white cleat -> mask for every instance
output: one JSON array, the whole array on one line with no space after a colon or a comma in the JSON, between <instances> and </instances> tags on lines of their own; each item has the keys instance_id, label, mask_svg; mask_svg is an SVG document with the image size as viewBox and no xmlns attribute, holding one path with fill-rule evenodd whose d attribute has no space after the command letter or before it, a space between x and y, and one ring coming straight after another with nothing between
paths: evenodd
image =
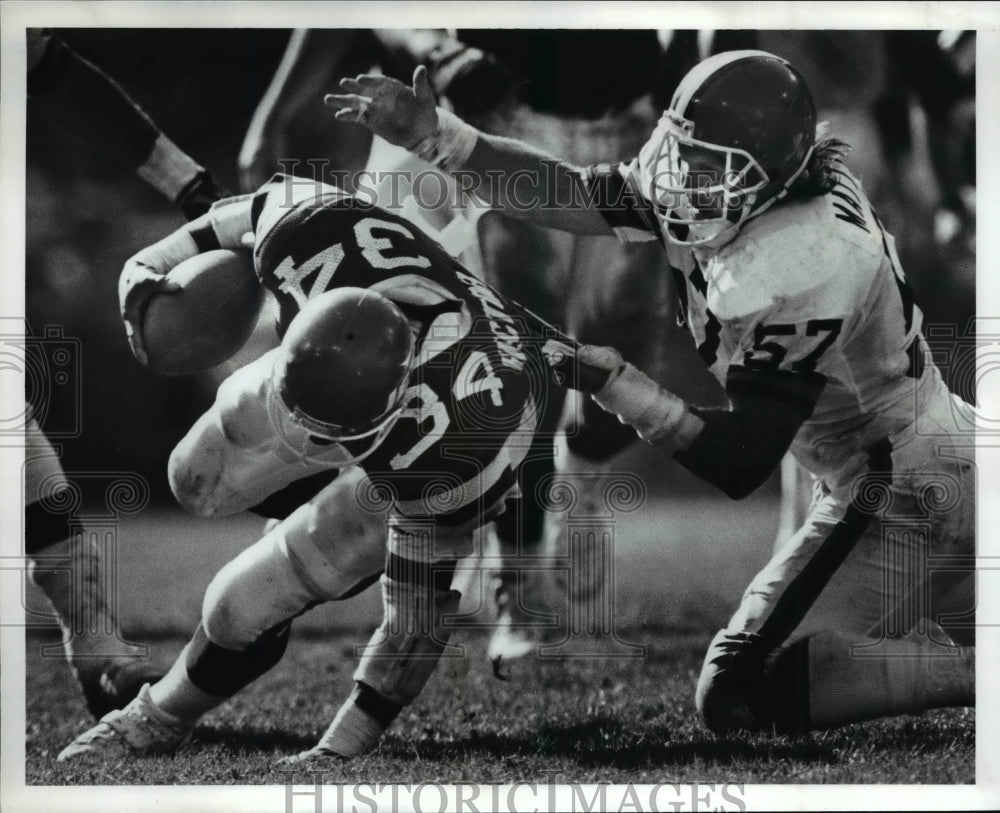
<instances>
[{"instance_id":1,"label":"white cleat","mask_svg":"<svg viewBox=\"0 0 1000 813\"><path fill-rule=\"evenodd\" d=\"M194 729L194 722L183 720L160 709L150 698L149 683L142 687L136 698L123 709L111 711L103 717L99 723L78 737L58 754L57 761L61 762L91 756L120 758L146 754L169 752L182 745Z\"/></svg>"},{"instance_id":2,"label":"white cleat","mask_svg":"<svg viewBox=\"0 0 1000 813\"><path fill-rule=\"evenodd\" d=\"M317 745L311 749L292 755L281 758L277 761L277 765L292 766L308 766L325 763L345 761L350 758L325 747Z\"/></svg>"},{"instance_id":3,"label":"white cleat","mask_svg":"<svg viewBox=\"0 0 1000 813\"><path fill-rule=\"evenodd\" d=\"M551 612L552 588L549 573L536 570L525 570L512 579L497 579L498 585L495 592L496 612L496 622L487 649L487 656L493 666L494 675L501 679L507 679L500 671L503 665L521 660L536 652L539 645L548 642L555 634L558 616ZM524 604L539 607L539 611L528 609Z\"/></svg>"}]
</instances>

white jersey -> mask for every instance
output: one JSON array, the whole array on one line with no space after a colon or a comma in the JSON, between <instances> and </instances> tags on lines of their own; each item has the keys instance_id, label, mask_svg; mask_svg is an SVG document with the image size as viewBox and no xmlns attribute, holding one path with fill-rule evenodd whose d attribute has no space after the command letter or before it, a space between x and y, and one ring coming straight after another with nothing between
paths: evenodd
<instances>
[{"instance_id":1,"label":"white jersey","mask_svg":"<svg viewBox=\"0 0 1000 813\"><path fill-rule=\"evenodd\" d=\"M848 458L875 441L893 435L912 424L926 399L949 396L935 367L926 361L920 333L922 318L899 263L892 237L885 232L856 179L839 164L834 189L823 196L780 204L758 218L749 220L732 241L719 248L692 248L663 241L678 284L683 313L705 363L730 393L761 385L757 372L785 372L780 391L774 391L771 375L769 397L809 400L821 385L818 398L792 444L792 452L807 469L820 476L836 471ZM610 180L598 199L609 222L623 240L661 239L658 223L630 197L612 189L637 190L634 163L590 169L590 182ZM615 202L614 212L603 209Z\"/></svg>"}]
</instances>

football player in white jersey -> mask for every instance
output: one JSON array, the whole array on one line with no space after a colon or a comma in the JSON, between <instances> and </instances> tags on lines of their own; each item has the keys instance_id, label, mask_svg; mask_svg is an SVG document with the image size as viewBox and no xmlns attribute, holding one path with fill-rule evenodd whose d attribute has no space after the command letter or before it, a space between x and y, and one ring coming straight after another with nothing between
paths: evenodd
<instances>
[{"instance_id":1,"label":"football player in white jersey","mask_svg":"<svg viewBox=\"0 0 1000 813\"><path fill-rule=\"evenodd\" d=\"M465 177L461 182L504 212L551 227L582 233L615 233L623 240L658 240L666 251L699 353L729 394L729 409L701 409L661 388L610 348L586 347L578 355L584 362L608 370L609 380L593 397L661 450L735 499L763 485L788 449L815 478L814 502L803 526L752 581L728 626L717 634L707 654L696 694L698 710L710 730L804 730L933 708L974 704L974 409L947 390L921 336L921 318L889 237L842 158L847 146L818 130L813 100L801 76L787 61L762 51L730 51L702 61L685 76L638 158L615 165L576 168L517 141L486 135L436 106L424 69L416 69L412 87L370 74L340 81L343 93L326 97L342 119L360 121L377 134Z\"/></svg>"},{"instance_id":2,"label":"football player in white jersey","mask_svg":"<svg viewBox=\"0 0 1000 813\"><path fill-rule=\"evenodd\" d=\"M154 291L171 289L167 271L203 251L253 244L256 277L276 297L281 345L236 372L220 385L216 401L175 448L167 468L171 486L180 503L199 516L226 516L274 498L294 506L280 522L217 574L205 594L201 625L166 676L65 748L58 758L165 751L180 745L200 717L272 667L284 654L292 619L319 603L349 598L381 577L385 618L360 660L356 688L312 754L350 756L371 749L399 711L417 696L441 656L461 654L447 645L461 594L451 587L457 561L473 552L473 531L491 521L520 495L516 471L535 439L538 406L553 384L541 341L532 341L512 304L472 275L412 223L330 186L280 175L255 194L221 200L204 216L144 250L126 264L120 290L134 354L143 362L142 307Z\"/></svg>"}]
</instances>

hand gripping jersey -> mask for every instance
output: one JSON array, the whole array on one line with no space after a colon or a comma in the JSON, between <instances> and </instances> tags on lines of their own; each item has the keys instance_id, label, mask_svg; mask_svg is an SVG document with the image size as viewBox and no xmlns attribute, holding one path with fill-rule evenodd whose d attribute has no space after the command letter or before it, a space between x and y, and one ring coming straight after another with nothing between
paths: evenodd
<instances>
[{"instance_id":1,"label":"hand gripping jersey","mask_svg":"<svg viewBox=\"0 0 1000 813\"><path fill-rule=\"evenodd\" d=\"M638 182L636 163L593 167L585 174L596 201L609 224L623 241L662 239L681 298L681 318L687 323L705 363L730 394L745 391L799 405L807 418L793 442L792 452L814 475L830 474L859 449L908 427L930 399L949 395L935 366L925 363L925 350L920 334L922 318L901 268L892 237L886 233L856 179L838 164L834 189L824 196L784 203L762 217L748 222L729 244L711 249L676 246L664 240Z\"/></svg>"},{"instance_id":2,"label":"hand gripping jersey","mask_svg":"<svg viewBox=\"0 0 1000 813\"><path fill-rule=\"evenodd\" d=\"M503 510L506 499L518 495L515 470L526 453L535 429L536 400L548 382L546 361L516 319L505 311L503 298L474 277L412 223L327 185L279 175L250 198L248 227L255 234L255 266L262 284L275 295L279 309L277 328L282 334L304 303L330 289L346 286L372 288L396 303L411 322L417 337L416 357L401 417L378 449L361 463L380 500L392 500L393 527L414 531L428 525L460 535L487 522ZM213 209L213 218L225 222L225 206L246 206L247 197L224 200Z\"/></svg>"}]
</instances>

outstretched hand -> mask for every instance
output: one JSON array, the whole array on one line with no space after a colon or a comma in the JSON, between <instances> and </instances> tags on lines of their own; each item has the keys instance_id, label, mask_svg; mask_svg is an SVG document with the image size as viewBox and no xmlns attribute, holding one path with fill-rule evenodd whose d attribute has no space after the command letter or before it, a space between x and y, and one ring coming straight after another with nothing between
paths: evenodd
<instances>
[{"instance_id":1,"label":"outstretched hand","mask_svg":"<svg viewBox=\"0 0 1000 813\"><path fill-rule=\"evenodd\" d=\"M436 132L438 126L435 95L430 85L426 66L418 66L414 72L412 87L386 76L367 74L340 80L339 85L344 94L327 94L324 98L325 104L337 109L336 118L361 124L388 142L409 149Z\"/></svg>"}]
</instances>

